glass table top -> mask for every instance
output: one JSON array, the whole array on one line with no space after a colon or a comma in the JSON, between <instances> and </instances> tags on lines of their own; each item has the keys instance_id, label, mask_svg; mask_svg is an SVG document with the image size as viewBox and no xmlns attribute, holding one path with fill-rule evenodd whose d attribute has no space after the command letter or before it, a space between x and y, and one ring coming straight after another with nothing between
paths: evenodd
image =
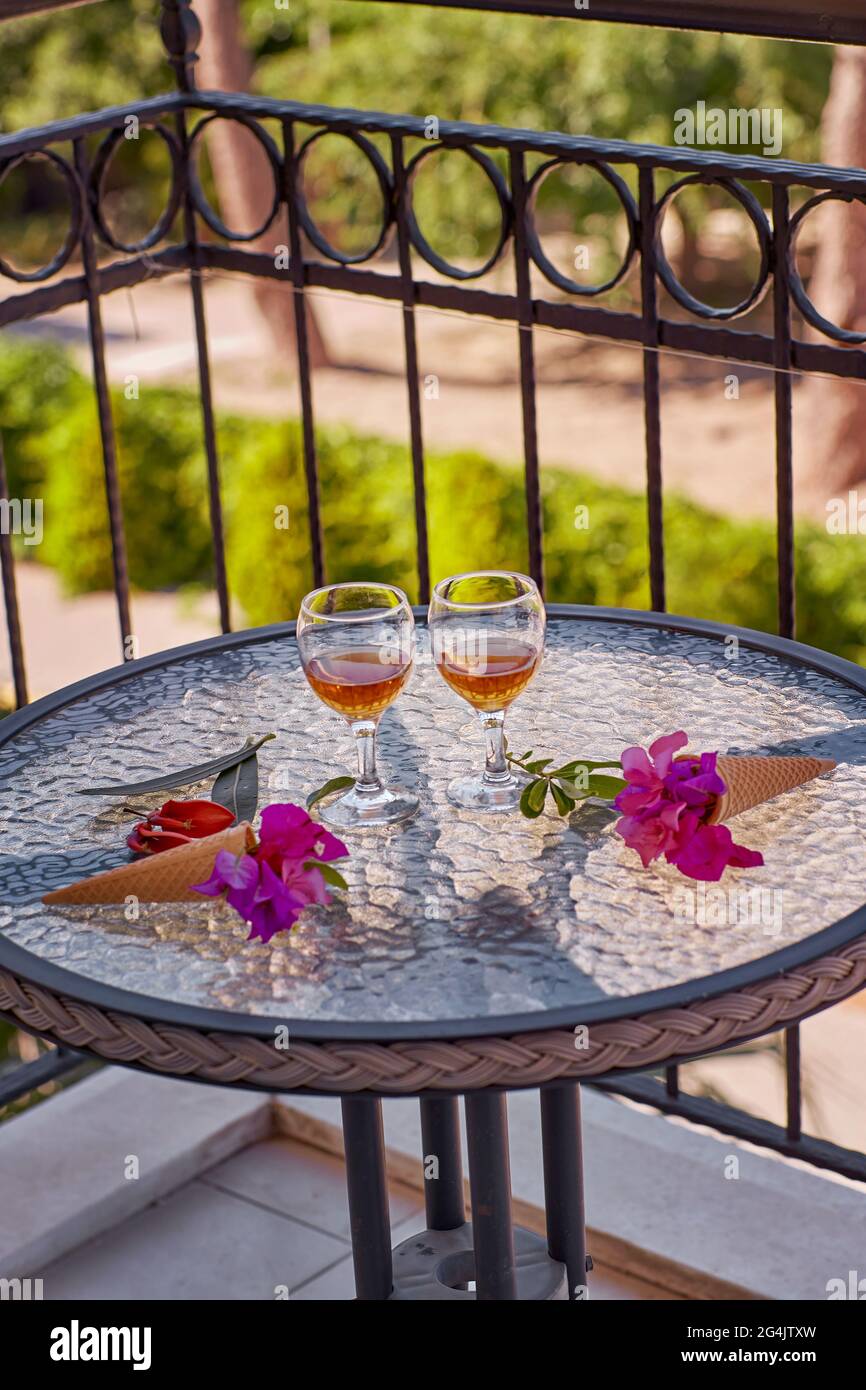
<instances>
[{"instance_id":1,"label":"glass table top","mask_svg":"<svg viewBox=\"0 0 866 1390\"><path fill-rule=\"evenodd\" d=\"M308 909L293 933L250 944L238 915L220 904L142 904L138 921L127 921L123 905L46 908L41 893L129 859L124 839L136 817L106 797L82 797L79 789L191 765L240 746L248 735L278 733L259 753L260 807L272 801L295 801L353 764L352 738L346 725L316 699L302 675L294 636L254 637L137 672L49 713L0 747L0 934L32 954L88 980L174 1003L303 1023L410 1025L453 1021L457 1032L527 1015L545 1028L548 1014L570 1010L575 1024L595 1006L702 979L798 942L850 913L865 901L866 832L861 811L866 793L866 696L833 675L741 643L737 652L717 637L619 621L553 616L541 671L507 718L511 747L556 757L617 757L623 747L683 727L694 750L807 752L838 759L837 771L736 819L735 839L764 853L766 867L728 873L719 887L699 888L664 863L645 870L612 830L613 813L598 802L586 804L566 822L547 812L538 820L456 811L445 798L448 781L483 760L482 737L473 712L444 685L431 664L427 629L419 627L419 658L410 686L380 724L382 776L418 790L423 810L408 826L349 837L348 893L328 907ZM208 795L209 785L132 800L142 813L172 796Z\"/></svg>"}]
</instances>

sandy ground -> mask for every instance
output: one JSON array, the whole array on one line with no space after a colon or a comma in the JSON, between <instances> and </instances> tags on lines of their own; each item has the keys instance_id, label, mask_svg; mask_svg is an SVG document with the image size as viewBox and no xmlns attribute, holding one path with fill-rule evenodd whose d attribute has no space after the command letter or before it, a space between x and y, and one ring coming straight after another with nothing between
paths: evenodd
<instances>
[{"instance_id":1,"label":"sandy ground","mask_svg":"<svg viewBox=\"0 0 866 1390\"><path fill-rule=\"evenodd\" d=\"M665 488L680 491L711 508L737 516L774 516L773 374L729 363L664 355L662 419ZM641 388L643 355L638 347L606 344L548 330L535 330L541 464L565 466L641 491L644 483L644 426ZM473 447L504 461L519 461L522 455L520 396L517 378L517 330L511 325L424 309L417 311L424 434L428 449ZM315 290L311 295L335 364L314 374L314 410L319 422L349 422L355 429L407 441L408 421L403 363L402 314L398 304ZM217 275L207 280L206 303L216 406L274 418L299 411L293 367L273 353L245 278ZM108 296L103 302L110 376L118 382L197 384L189 289L180 277ZM62 338L87 369L86 324L81 306L72 306L26 329ZM807 461L804 429L795 428L795 471L804 476ZM807 410L795 389L795 416L815 415L815 396ZM815 512L814 500L800 487L801 511ZM739 395L731 399L730 374L737 374Z\"/></svg>"},{"instance_id":2,"label":"sandy ground","mask_svg":"<svg viewBox=\"0 0 866 1390\"><path fill-rule=\"evenodd\" d=\"M16 578L30 700L67 685L97 671L118 665L122 659L119 621L113 593L94 593L71 600L64 597L54 571L34 563L18 564ZM211 636L219 631L218 612L215 595L206 595L194 603L170 594L134 594L132 602L133 622L141 656ZM4 627L0 648L0 694L7 705L13 702L11 665Z\"/></svg>"}]
</instances>

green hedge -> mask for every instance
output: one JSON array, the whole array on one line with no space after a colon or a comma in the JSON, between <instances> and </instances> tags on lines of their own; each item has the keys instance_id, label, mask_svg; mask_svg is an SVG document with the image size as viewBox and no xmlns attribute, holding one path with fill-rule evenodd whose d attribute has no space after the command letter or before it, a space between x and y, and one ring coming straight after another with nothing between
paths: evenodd
<instances>
[{"instance_id":1,"label":"green hedge","mask_svg":"<svg viewBox=\"0 0 866 1390\"><path fill-rule=\"evenodd\" d=\"M70 593L109 587L112 575L98 427L90 388L56 349L28 344L0 349L0 413L14 487L41 489L45 499L45 539L37 557L57 567ZM133 585L151 590L212 581L212 556L200 408L194 392L146 389L133 401L116 391L113 400L130 572ZM235 599L252 625L291 618L311 580L301 432L298 425L223 414L218 421L230 586ZM326 558L332 579L387 578L416 595L414 517L410 458L405 447L336 426L317 431ZM554 467L542 470L548 595L552 600L627 607L648 606L646 506L644 496ZM671 494L665 505L668 605L674 611L772 631L776 624L774 525L768 521L742 521L718 515ZM523 472L469 451L428 455L426 462L432 576L483 565L527 567ZM798 634L805 641L866 664L866 538L832 536L812 523L797 526ZM575 527L576 508L587 508L588 529Z\"/></svg>"}]
</instances>

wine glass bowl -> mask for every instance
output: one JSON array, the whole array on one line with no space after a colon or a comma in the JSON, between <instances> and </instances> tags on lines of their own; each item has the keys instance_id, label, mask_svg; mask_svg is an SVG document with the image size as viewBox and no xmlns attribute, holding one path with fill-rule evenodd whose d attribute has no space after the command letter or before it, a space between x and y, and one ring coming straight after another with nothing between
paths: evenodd
<instances>
[{"instance_id":1,"label":"wine glass bowl","mask_svg":"<svg viewBox=\"0 0 866 1390\"><path fill-rule=\"evenodd\" d=\"M546 614L538 589L532 578L510 571L484 571L453 576L438 582L433 590L428 615L434 663L446 683L478 713L488 746L484 774L458 777L447 789L450 800L469 809L505 811L517 807L524 783L510 768L505 755L504 732L505 712L529 685L539 666L543 652Z\"/></svg>"},{"instance_id":2,"label":"wine glass bowl","mask_svg":"<svg viewBox=\"0 0 866 1390\"><path fill-rule=\"evenodd\" d=\"M376 733L380 717L406 686L412 673L415 648L414 614L404 592L387 584L350 582L326 586L309 593L302 601L296 629L300 658L308 683L320 700L347 720L355 737L358 757L358 776L353 787L337 800L322 805L318 812L325 825L341 830L386 826L407 820L418 811L419 800L401 789L384 787L376 769Z\"/></svg>"}]
</instances>

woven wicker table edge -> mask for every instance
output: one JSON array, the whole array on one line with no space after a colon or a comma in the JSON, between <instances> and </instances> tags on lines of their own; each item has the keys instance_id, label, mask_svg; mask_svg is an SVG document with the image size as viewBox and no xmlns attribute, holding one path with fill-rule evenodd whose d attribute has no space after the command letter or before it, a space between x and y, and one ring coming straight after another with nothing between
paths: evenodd
<instances>
[{"instance_id":1,"label":"woven wicker table edge","mask_svg":"<svg viewBox=\"0 0 866 1390\"><path fill-rule=\"evenodd\" d=\"M837 952L771 979L680 1008L660 1010L617 1021L588 1026L455 1041L404 1041L391 1043L291 1041L287 1049L251 1036L199 1031L189 1027L150 1023L134 1015L103 1010L35 984L0 968L0 1012L27 1030L60 1045L96 1055L108 1062L131 1065L163 1075L277 1091L307 1091L349 1094L409 1095L427 1091L465 1092L491 1087L506 1089L544 1085L559 1080L589 1080L622 1070L640 1070L709 1053L783 1028L857 992L866 984L866 934Z\"/></svg>"}]
</instances>

